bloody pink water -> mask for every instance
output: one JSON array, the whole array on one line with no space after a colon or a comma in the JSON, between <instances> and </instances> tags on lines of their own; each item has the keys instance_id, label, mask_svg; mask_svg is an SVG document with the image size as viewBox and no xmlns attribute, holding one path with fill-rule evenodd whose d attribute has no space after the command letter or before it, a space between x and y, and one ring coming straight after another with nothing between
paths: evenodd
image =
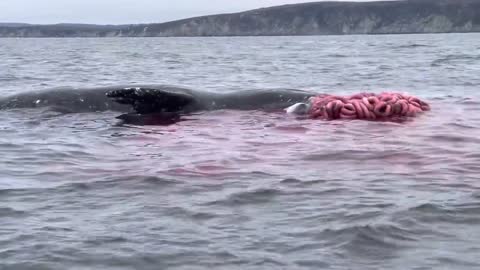
<instances>
[{"instance_id":1,"label":"bloody pink water","mask_svg":"<svg viewBox=\"0 0 480 270\"><path fill-rule=\"evenodd\" d=\"M181 121L173 125L132 127L136 135L131 134L121 141L119 147L125 143L127 148L121 151L130 152L129 146L134 146L139 156L161 155L167 159L146 166L157 173L172 175L226 177L230 174L237 174L257 172L285 177L302 178L316 178L320 172L322 176L343 177L352 173L354 167L363 172L383 170L393 173L419 175L441 162L443 169L459 164L446 162L462 159L462 147L454 142L438 144L437 139L450 140L442 135L442 130L448 130L461 122L452 122L453 118L461 117L463 113L454 111L457 105L434 101L432 111L424 112L416 117L394 122L376 122L360 120L345 120L327 121L319 119L306 119L279 113L268 113L257 111L220 111L208 112L183 117ZM448 157L444 156L445 151L449 153ZM144 143L145 147L136 148Z\"/></svg>"}]
</instances>

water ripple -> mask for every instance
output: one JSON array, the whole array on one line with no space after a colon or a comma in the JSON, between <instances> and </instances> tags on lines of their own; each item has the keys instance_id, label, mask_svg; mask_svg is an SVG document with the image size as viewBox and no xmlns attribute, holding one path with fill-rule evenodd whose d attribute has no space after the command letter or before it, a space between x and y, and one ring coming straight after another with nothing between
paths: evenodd
<instances>
[{"instance_id":1,"label":"water ripple","mask_svg":"<svg viewBox=\"0 0 480 270\"><path fill-rule=\"evenodd\" d=\"M75 114L65 114L38 109L0 111L0 268L5 269L271 269L441 269L477 269L480 235L478 227L480 212L480 144L479 78L478 34L431 35L290 37L103 39L0 39L0 93L4 95L67 85L78 87L136 83L168 84L219 92L288 87L334 94L385 91L409 92L431 102L433 111L409 121L394 123L355 121L327 122L293 118L262 112L221 111L198 114L164 126L129 126L120 124L114 112Z\"/></svg>"}]
</instances>

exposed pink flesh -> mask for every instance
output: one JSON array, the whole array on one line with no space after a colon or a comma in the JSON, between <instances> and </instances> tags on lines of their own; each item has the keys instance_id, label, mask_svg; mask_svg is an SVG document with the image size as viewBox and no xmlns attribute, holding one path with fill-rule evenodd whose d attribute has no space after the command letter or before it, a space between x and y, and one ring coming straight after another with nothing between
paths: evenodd
<instances>
[{"instance_id":1,"label":"exposed pink flesh","mask_svg":"<svg viewBox=\"0 0 480 270\"><path fill-rule=\"evenodd\" d=\"M403 117L413 117L422 112L431 110L429 104L416 97L398 93L385 92L377 95L370 93L361 93L349 96L323 95L315 97L311 99L312 106L310 110L310 116L313 118L320 118L329 120L338 119L355 119L376 120Z\"/></svg>"}]
</instances>

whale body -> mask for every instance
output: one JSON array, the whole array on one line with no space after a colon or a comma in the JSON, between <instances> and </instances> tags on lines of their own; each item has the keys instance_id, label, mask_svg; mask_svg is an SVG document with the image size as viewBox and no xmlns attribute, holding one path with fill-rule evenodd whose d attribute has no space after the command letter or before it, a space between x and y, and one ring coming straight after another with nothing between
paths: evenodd
<instances>
[{"instance_id":1,"label":"whale body","mask_svg":"<svg viewBox=\"0 0 480 270\"><path fill-rule=\"evenodd\" d=\"M68 87L47 89L22 93L0 98L0 109L37 108L48 108L59 112L72 113L112 111L127 113L148 114L152 113L167 112L189 113L206 110L230 109L235 110L275 110L284 109L297 103L305 102L315 94L310 92L294 89L282 89L250 90L222 93L195 90L167 85L122 85L115 86L88 88L76 88Z\"/></svg>"}]
</instances>

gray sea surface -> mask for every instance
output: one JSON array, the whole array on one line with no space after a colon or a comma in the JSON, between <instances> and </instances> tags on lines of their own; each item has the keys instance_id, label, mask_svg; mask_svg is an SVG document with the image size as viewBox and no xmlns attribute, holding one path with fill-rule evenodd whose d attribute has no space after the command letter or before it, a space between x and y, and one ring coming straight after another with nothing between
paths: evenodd
<instances>
[{"instance_id":1,"label":"gray sea surface","mask_svg":"<svg viewBox=\"0 0 480 270\"><path fill-rule=\"evenodd\" d=\"M0 269L400 269L480 269L480 34L284 37L43 39L0 39L0 92L2 96L35 90L65 86L84 87L144 83L166 84L219 92L274 88L292 88L339 94L391 91L407 92L430 102L432 111L404 123L302 120L279 113L225 110L200 113L172 125L156 126L119 125L116 112L58 114L40 109L0 110Z\"/></svg>"}]
</instances>

